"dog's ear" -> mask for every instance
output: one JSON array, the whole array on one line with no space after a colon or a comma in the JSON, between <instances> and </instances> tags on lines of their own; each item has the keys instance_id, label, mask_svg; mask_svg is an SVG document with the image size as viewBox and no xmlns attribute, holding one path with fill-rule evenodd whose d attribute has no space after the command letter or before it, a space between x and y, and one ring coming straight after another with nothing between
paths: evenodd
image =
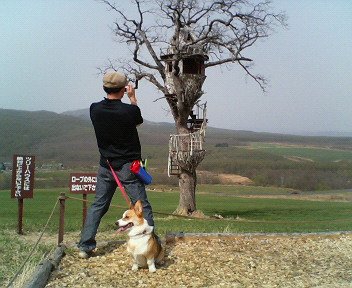
<instances>
[{"instance_id":1,"label":"dog's ear","mask_svg":"<svg viewBox=\"0 0 352 288\"><path fill-rule=\"evenodd\" d=\"M139 199L135 204L134 206L134 210L139 218L140 217L141 217L143 212L143 208L142 203Z\"/></svg>"},{"instance_id":2,"label":"dog's ear","mask_svg":"<svg viewBox=\"0 0 352 288\"><path fill-rule=\"evenodd\" d=\"M130 210L134 210L134 204L133 206L132 202L130 202L129 207Z\"/></svg>"}]
</instances>

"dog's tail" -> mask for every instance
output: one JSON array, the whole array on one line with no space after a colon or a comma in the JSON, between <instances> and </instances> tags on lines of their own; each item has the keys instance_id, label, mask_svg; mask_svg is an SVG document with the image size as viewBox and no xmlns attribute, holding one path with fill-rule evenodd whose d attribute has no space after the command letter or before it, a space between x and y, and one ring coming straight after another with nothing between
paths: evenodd
<instances>
[{"instance_id":1,"label":"dog's tail","mask_svg":"<svg viewBox=\"0 0 352 288\"><path fill-rule=\"evenodd\" d=\"M157 254L158 255L155 260L156 263L159 264L163 264L164 262L164 256L165 254L164 249L162 245L160 237L153 231L152 233L152 237L154 238L156 242L158 247Z\"/></svg>"}]
</instances>

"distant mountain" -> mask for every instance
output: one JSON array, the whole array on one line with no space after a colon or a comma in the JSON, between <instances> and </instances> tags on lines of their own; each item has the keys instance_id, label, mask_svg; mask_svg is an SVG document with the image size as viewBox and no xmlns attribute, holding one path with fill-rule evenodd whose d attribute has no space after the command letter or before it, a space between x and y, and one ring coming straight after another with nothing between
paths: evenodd
<instances>
[{"instance_id":1,"label":"distant mountain","mask_svg":"<svg viewBox=\"0 0 352 288\"><path fill-rule=\"evenodd\" d=\"M90 120L89 112L89 108L84 109L74 110L66 111L64 112L59 115L73 116L79 118L81 118L85 120Z\"/></svg>"},{"instance_id":2,"label":"distant mountain","mask_svg":"<svg viewBox=\"0 0 352 288\"><path fill-rule=\"evenodd\" d=\"M338 137L352 137L352 132L344 131L318 131L316 132L298 132L294 134L298 135L317 136Z\"/></svg>"},{"instance_id":3,"label":"distant mountain","mask_svg":"<svg viewBox=\"0 0 352 288\"><path fill-rule=\"evenodd\" d=\"M61 114L45 111L34 111L36 112L5 109L0 109L0 162L6 162L11 161L13 154L30 154L37 155L42 162L63 162L67 165L96 165L98 158L98 154L94 132L89 116L88 109L66 112ZM158 145L167 146L170 133L174 133L174 125L167 123L157 123L146 121L140 126L139 131L142 145Z\"/></svg>"},{"instance_id":4,"label":"distant mountain","mask_svg":"<svg viewBox=\"0 0 352 288\"><path fill-rule=\"evenodd\" d=\"M37 111L33 112L3 109L0 109L0 161L9 161L13 154L31 154L40 156L40 158L46 161L50 161L63 162L62 158L73 164L83 159L83 162L90 161L90 157L95 157L94 154L88 151L95 149L96 143L93 130L91 124L87 121L72 116L62 115L53 112L43 111Z\"/></svg>"},{"instance_id":5,"label":"distant mountain","mask_svg":"<svg viewBox=\"0 0 352 288\"><path fill-rule=\"evenodd\" d=\"M90 122L89 108L84 109L74 110L73 110L62 112L61 115L71 116L83 119L84 120L89 120ZM165 126L170 128L171 129L175 128L174 127L174 124L166 122L154 122L144 119L144 124L158 126Z\"/></svg>"},{"instance_id":6,"label":"distant mountain","mask_svg":"<svg viewBox=\"0 0 352 288\"><path fill-rule=\"evenodd\" d=\"M70 111L61 114L45 111L37 111L33 112L16 110L0 109L0 162L5 161L11 161L13 154L31 154L36 155L44 162L63 162L67 165L96 165L98 156L93 128L89 118L89 109ZM250 131L238 131L208 127L206 133L206 145L214 145L224 143L231 145L246 145L250 142L270 142L293 143L337 147L343 148L352 146L352 138L346 137L307 137L269 133L258 133ZM167 153L168 140L171 133L175 133L175 129L174 124L168 123L158 123L145 120L145 123L139 127L139 132L141 140L142 146L146 145L162 147L163 153ZM162 149L157 148L155 154Z\"/></svg>"}]
</instances>

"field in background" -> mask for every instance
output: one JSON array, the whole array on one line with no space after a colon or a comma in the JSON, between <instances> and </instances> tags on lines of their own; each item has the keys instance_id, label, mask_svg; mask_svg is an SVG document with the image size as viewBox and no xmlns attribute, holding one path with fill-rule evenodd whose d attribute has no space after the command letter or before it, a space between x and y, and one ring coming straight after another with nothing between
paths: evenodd
<instances>
[{"instance_id":1,"label":"field in background","mask_svg":"<svg viewBox=\"0 0 352 288\"><path fill-rule=\"evenodd\" d=\"M255 187L220 185L199 185L197 195L197 208L211 218L206 221L194 219L188 220L177 218L166 218L156 212L171 213L177 208L179 195L178 188L166 186L159 187L155 186L149 187L155 191L148 190L148 195L156 213L158 230L164 233L173 229L168 224L175 222L178 230L186 232L196 231L203 232L219 232L227 227L233 232L308 232L313 231L352 230L352 224L348 220L352 220L352 191L335 191L319 193L299 193L293 190L282 188ZM69 194L66 188L60 189L35 189L34 199L25 199L25 212L24 227L25 231L40 231L46 222L55 203L57 198L61 192L67 192L67 195L82 199L81 195ZM17 201L10 198L10 191L0 191L0 198L2 208L0 214L0 225L1 229L15 230L17 223ZM74 231L81 228L81 211L82 205L81 201L68 199L66 209L67 218L66 231ZM118 190L112 203L123 207L110 209L102 223L101 230L113 229L115 220L125 209L126 205ZM53 220L47 230L55 234L57 228L58 218L58 213L54 214ZM210 219L215 215L224 216L224 220ZM94 195L88 195L88 199L93 200Z\"/></svg>"},{"instance_id":2,"label":"field in background","mask_svg":"<svg viewBox=\"0 0 352 288\"><path fill-rule=\"evenodd\" d=\"M205 178L199 173L198 184L224 184L219 174L235 174L249 178L256 186L268 186L285 187L304 191L318 190L347 189L352 188L352 137L314 137L230 130L208 127L205 140L206 157L197 170L207 172ZM24 111L0 109L0 161L9 164L12 160L13 154L27 154L36 156L37 178L38 188L66 187L68 183L58 177L49 177L50 169L62 167L67 171L84 169L96 172L99 157L92 125L88 116L88 108L81 111L72 111L67 115L44 111ZM170 133L175 133L175 126L170 123L158 123L146 121L138 128L142 146L143 157L149 159L151 171L157 184L172 185L177 185L177 178L167 178L168 141ZM0 189L10 189L10 176L0 174Z\"/></svg>"},{"instance_id":3,"label":"field in background","mask_svg":"<svg viewBox=\"0 0 352 288\"><path fill-rule=\"evenodd\" d=\"M352 150L345 150L338 148L319 147L310 145L274 143L251 142L244 146L231 145L224 147L219 147L206 142L207 155L198 168L198 184L227 184L221 174L233 174L249 178L255 186L267 186L284 187L303 191L347 189L352 188ZM164 145L143 145L143 157L148 158L149 168L155 183L162 185L168 185L179 186L177 177L167 177L167 168L168 147ZM43 169L40 165L40 157L37 157L38 163L36 174L36 188L67 187L70 172L80 172L78 171L96 172L98 160L94 159L90 165L75 167L64 167L64 169ZM0 189L11 189L11 171L0 173Z\"/></svg>"},{"instance_id":4,"label":"field in background","mask_svg":"<svg viewBox=\"0 0 352 288\"><path fill-rule=\"evenodd\" d=\"M308 147L304 145L288 145L269 143L251 143L249 149L256 149L272 154L286 157L290 160L295 161L308 161L329 162L352 161L352 150L342 150L331 148L327 148L313 147L315 146Z\"/></svg>"}]
</instances>

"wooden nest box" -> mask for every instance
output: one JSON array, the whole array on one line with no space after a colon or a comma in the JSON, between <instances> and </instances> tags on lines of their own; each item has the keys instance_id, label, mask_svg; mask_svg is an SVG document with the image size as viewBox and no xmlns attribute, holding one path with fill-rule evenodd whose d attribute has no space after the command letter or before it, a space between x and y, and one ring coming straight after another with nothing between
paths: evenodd
<instances>
[{"instance_id":1,"label":"wooden nest box","mask_svg":"<svg viewBox=\"0 0 352 288\"><path fill-rule=\"evenodd\" d=\"M199 48L194 48L189 46L183 51L179 52L179 55L176 55L174 51L175 49L171 48L167 49L167 54L161 55L161 60L165 61L165 69L166 74L172 73L177 76L186 74L197 75L205 76L205 63L208 59L208 56Z\"/></svg>"},{"instance_id":2,"label":"wooden nest box","mask_svg":"<svg viewBox=\"0 0 352 288\"><path fill-rule=\"evenodd\" d=\"M177 42L174 38L171 42L170 47L166 49L166 51L161 53L160 59L165 62L165 66L166 84L168 95L175 95L175 88L174 77L181 79L184 85L193 86L197 89L200 88L206 78L205 73L205 63L209 58L201 45L195 44L195 38L189 30L184 27L180 32L180 36Z\"/></svg>"}]
</instances>

